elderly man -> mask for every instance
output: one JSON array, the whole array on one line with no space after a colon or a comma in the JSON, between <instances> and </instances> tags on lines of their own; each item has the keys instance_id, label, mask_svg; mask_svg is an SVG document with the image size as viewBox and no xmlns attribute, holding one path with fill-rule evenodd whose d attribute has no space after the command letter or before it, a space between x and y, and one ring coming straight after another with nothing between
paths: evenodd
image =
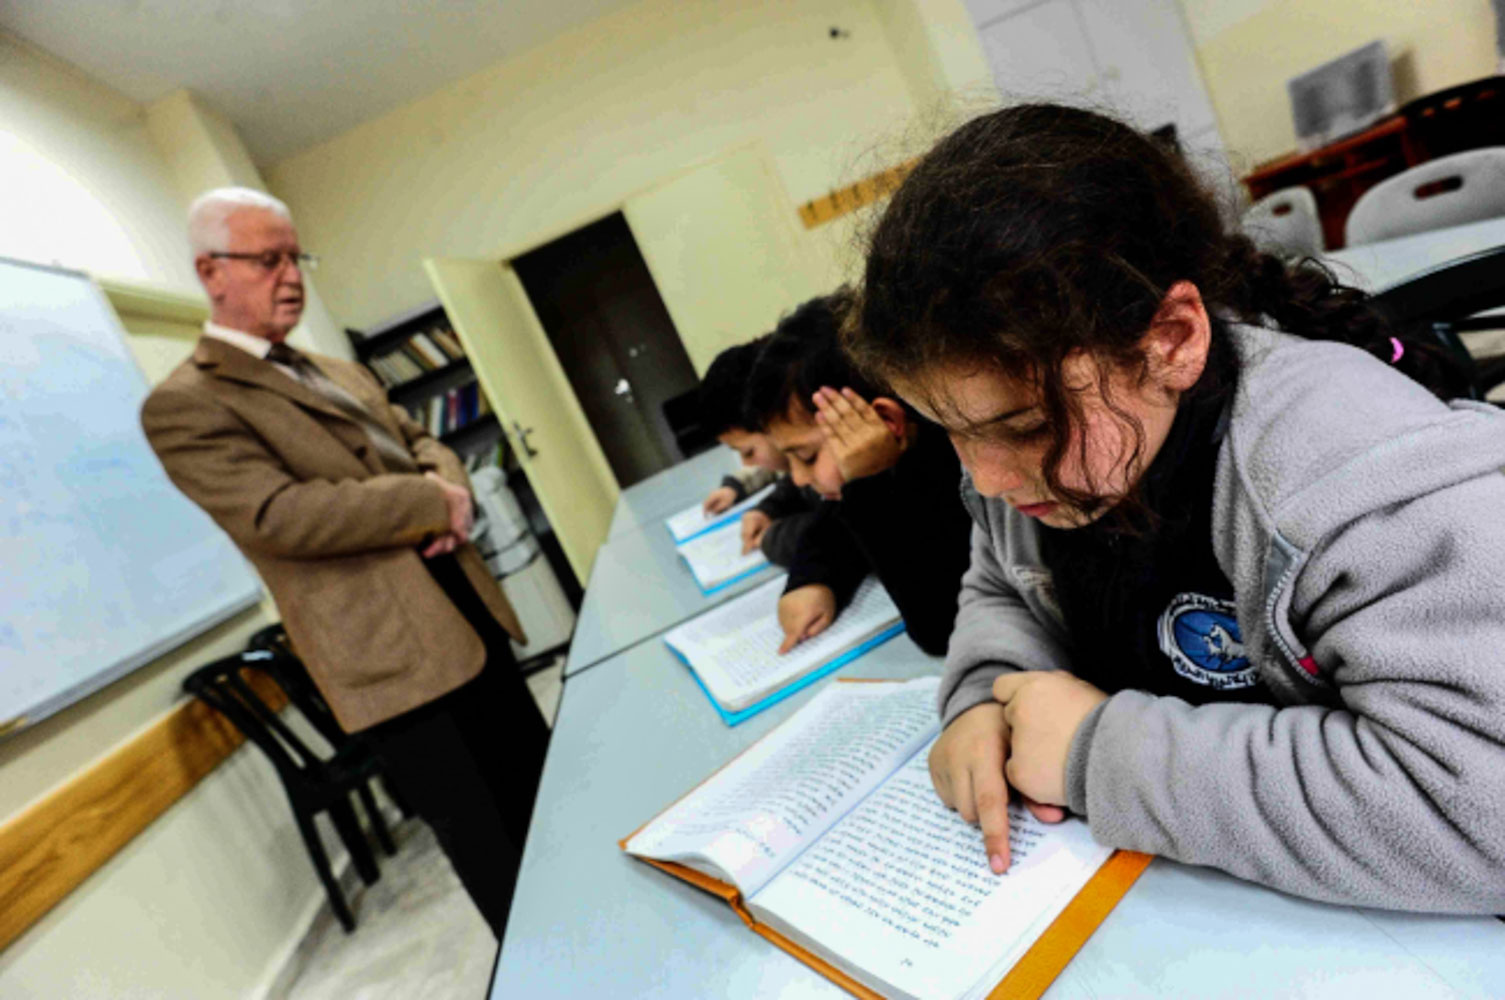
<instances>
[{"instance_id":1,"label":"elderly man","mask_svg":"<svg viewBox=\"0 0 1505 1000\"><path fill-rule=\"evenodd\" d=\"M473 513L466 474L458 458L385 398L381 387L359 365L291 350L284 342L305 307L304 273L315 261L302 250L285 204L258 191L232 188L208 191L189 208L189 232L196 270L213 306L195 353L150 394L141 413L147 436L175 485L208 512L258 570L278 606L291 640L344 729L369 736L398 791L430 825L483 916L501 939L548 736L546 727L515 666L507 635L524 641L517 618L468 539Z\"/></svg>"}]
</instances>

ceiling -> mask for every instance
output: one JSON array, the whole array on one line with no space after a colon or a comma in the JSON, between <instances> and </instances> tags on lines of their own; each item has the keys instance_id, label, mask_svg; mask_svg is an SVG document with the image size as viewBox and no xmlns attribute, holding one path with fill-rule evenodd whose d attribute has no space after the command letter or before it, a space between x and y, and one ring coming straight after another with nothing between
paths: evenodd
<instances>
[{"instance_id":1,"label":"ceiling","mask_svg":"<svg viewBox=\"0 0 1505 1000\"><path fill-rule=\"evenodd\" d=\"M627 5L631 0L223 0L0 0L0 28L80 68L89 76L145 104L185 86L231 120L259 165L272 164L487 66Z\"/></svg>"}]
</instances>

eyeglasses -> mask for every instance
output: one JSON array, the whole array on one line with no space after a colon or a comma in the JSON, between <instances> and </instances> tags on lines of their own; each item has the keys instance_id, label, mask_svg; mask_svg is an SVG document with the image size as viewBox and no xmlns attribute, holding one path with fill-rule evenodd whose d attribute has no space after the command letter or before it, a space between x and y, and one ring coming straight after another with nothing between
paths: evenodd
<instances>
[{"instance_id":1,"label":"eyeglasses","mask_svg":"<svg viewBox=\"0 0 1505 1000\"><path fill-rule=\"evenodd\" d=\"M238 252L210 252L207 256L214 258L223 258L245 260L252 262L269 274L279 270L289 263L297 266L301 271L310 272L317 270L320 258L315 254L268 250L260 253Z\"/></svg>"}]
</instances>

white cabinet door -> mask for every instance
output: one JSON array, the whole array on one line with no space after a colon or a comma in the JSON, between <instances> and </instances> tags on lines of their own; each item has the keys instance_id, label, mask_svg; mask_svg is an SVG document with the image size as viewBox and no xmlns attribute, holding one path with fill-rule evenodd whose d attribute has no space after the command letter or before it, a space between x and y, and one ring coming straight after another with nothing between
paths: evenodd
<instances>
[{"instance_id":1,"label":"white cabinet door","mask_svg":"<svg viewBox=\"0 0 1505 1000\"><path fill-rule=\"evenodd\" d=\"M1050 0L986 25L979 33L1004 104L1046 99L1067 103L1090 103L1097 83L1097 71L1080 17L1071 0Z\"/></svg>"},{"instance_id":2,"label":"white cabinet door","mask_svg":"<svg viewBox=\"0 0 1505 1000\"><path fill-rule=\"evenodd\" d=\"M606 536L620 490L601 448L515 272L503 262L465 259L427 259L423 263L446 311L462 341L482 387L494 407L543 510L580 582L588 580L595 553Z\"/></svg>"},{"instance_id":3,"label":"white cabinet door","mask_svg":"<svg viewBox=\"0 0 1505 1000\"><path fill-rule=\"evenodd\" d=\"M1212 108L1195 61L1191 42L1175 0L1076 0L1100 76L1101 92L1112 108L1142 128L1153 129L1173 122L1182 138L1201 132L1215 124Z\"/></svg>"}]
</instances>

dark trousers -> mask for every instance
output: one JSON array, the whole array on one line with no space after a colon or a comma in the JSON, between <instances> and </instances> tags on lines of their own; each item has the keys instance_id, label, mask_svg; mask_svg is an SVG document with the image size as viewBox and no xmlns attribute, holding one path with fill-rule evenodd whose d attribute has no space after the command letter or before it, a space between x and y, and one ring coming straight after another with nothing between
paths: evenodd
<instances>
[{"instance_id":1,"label":"dark trousers","mask_svg":"<svg viewBox=\"0 0 1505 1000\"><path fill-rule=\"evenodd\" d=\"M398 794L430 825L456 873L500 943L503 936L549 737L548 729L516 665L505 631L497 625L451 555L428 560L429 571L485 642L487 661L478 677L438 699L366 730Z\"/></svg>"}]
</instances>

